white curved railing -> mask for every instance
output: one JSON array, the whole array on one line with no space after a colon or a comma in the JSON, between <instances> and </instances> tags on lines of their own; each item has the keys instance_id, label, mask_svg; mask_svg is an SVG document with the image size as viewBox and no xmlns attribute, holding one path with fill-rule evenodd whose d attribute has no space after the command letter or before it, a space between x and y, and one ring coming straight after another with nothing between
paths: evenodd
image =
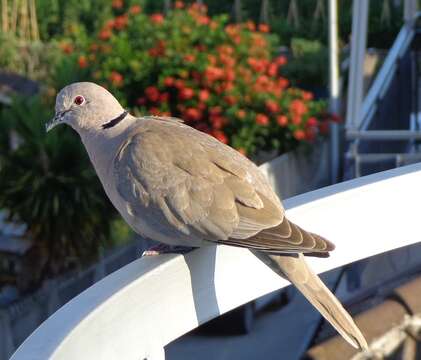
<instances>
[{"instance_id":1,"label":"white curved railing","mask_svg":"<svg viewBox=\"0 0 421 360\"><path fill-rule=\"evenodd\" d=\"M198 249L186 255L166 255L139 259L110 275L82 293L60 309L37 329L12 356L12 360L79 359L165 359L164 346L204 322L278 288L286 286L287 282L276 275L246 249L219 246ZM363 258L418 242L420 227L421 177L421 163L357 179L298 196L285 201L288 217L305 228L325 236L338 246L328 259L308 258L316 272L323 272Z\"/></svg>"}]
</instances>

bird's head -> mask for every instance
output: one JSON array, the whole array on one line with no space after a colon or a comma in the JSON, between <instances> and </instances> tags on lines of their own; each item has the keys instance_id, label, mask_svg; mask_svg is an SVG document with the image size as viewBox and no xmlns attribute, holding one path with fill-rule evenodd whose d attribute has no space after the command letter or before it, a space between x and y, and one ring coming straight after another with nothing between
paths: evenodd
<instances>
[{"instance_id":1,"label":"bird's head","mask_svg":"<svg viewBox=\"0 0 421 360\"><path fill-rule=\"evenodd\" d=\"M111 93L104 88L96 84L88 82L79 82L67 86L60 91L56 97L55 114L54 118L46 124L46 130L48 131L60 124L65 123L69 125L80 134L85 131L99 131L115 125L120 120L125 117L127 113Z\"/></svg>"}]
</instances>

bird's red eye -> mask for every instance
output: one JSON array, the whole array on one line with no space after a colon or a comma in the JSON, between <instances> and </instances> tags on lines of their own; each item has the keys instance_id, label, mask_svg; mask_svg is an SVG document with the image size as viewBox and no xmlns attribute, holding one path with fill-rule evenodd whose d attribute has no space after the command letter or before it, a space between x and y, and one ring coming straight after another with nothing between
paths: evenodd
<instances>
[{"instance_id":1,"label":"bird's red eye","mask_svg":"<svg viewBox=\"0 0 421 360\"><path fill-rule=\"evenodd\" d=\"M81 105L85 102L85 98L83 96L79 95L74 98L74 103L77 105Z\"/></svg>"}]
</instances>

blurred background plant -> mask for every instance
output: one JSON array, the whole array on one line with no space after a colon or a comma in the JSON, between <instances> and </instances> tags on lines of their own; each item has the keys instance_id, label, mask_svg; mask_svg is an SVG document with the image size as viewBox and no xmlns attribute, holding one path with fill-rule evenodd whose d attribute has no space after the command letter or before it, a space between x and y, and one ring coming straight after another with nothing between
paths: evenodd
<instances>
[{"instance_id":1,"label":"blurred background plant","mask_svg":"<svg viewBox=\"0 0 421 360\"><path fill-rule=\"evenodd\" d=\"M26 263L27 275L20 287L27 289L37 286L41 280L95 259L100 252L109 244L110 222L116 212L108 201L104 201L105 196L85 152L78 144L75 134L60 128L46 136L44 128L45 120L53 116L53 103L45 104L40 96L27 99L16 98L11 107L2 110L1 134L13 133L14 144L3 136L0 153L0 207L7 210L7 220L26 224L27 237L31 239L33 246Z\"/></svg>"},{"instance_id":2,"label":"blurred background plant","mask_svg":"<svg viewBox=\"0 0 421 360\"><path fill-rule=\"evenodd\" d=\"M214 136L252 158L261 152L284 153L303 145L309 147L327 132L331 117L327 114L325 101L319 97L326 93L327 71L327 10L323 0L283 1L241 0L241 8L223 0L209 1L209 8L189 2L158 0L11 0L2 2L0 37L0 72L16 73L38 81L42 92L35 98L12 97L11 105L0 110L0 207L6 209L9 220L26 223L28 236L35 244L28 261L32 284L39 283L43 278L92 261L106 248L126 241L133 235L111 208L79 142L70 129L57 129L46 137L43 124L51 116L56 92L68 83L81 80L92 80L108 87L124 105L137 114L151 114L182 117L191 125ZM400 1L371 0L368 46L389 46L401 25L402 6L395 5ZM340 10L340 33L342 46L348 43L351 23L352 0L342 0ZM0 83L0 94L4 89Z\"/></svg>"},{"instance_id":3,"label":"blurred background plant","mask_svg":"<svg viewBox=\"0 0 421 360\"><path fill-rule=\"evenodd\" d=\"M100 83L117 95L124 104L138 113L179 117L185 120L188 124L212 135L251 157L262 151L272 151L279 154L295 149L300 143L314 142L319 134L327 133L329 119L324 101L314 99L311 93L289 86L289 80L282 76L282 68L287 62L285 56L276 56L277 38L269 34L269 28L265 23L257 26L251 21L241 24L229 24L227 15L208 17L205 6L197 4L187 7L181 2L175 2L176 9L165 16L159 13L148 15L143 13L140 7L135 5L128 9L118 8L114 17L106 21L99 31L98 38L87 44L87 48L76 59L80 69L85 69L84 77Z\"/></svg>"}]
</instances>

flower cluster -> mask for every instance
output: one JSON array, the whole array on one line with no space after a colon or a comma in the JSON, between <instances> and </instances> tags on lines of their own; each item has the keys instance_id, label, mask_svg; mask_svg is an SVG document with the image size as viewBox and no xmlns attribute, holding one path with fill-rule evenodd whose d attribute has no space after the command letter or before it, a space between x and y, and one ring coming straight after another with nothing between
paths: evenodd
<instances>
[{"instance_id":1,"label":"flower cluster","mask_svg":"<svg viewBox=\"0 0 421 360\"><path fill-rule=\"evenodd\" d=\"M176 1L173 10L165 16L159 13L146 15L138 4L126 8L122 0L113 0L115 17L104 23L97 36L78 57L78 66L85 71L87 76L109 88L140 114L148 114L179 117L195 128L210 134L250 156L261 150L276 150L280 153L290 150L304 142L313 142L319 135L327 132L330 119L326 113L324 102L314 100L311 93L289 86L289 82L282 74L282 68L286 63L286 58L275 54L276 38L269 34L269 27L265 24L256 25L250 21L243 24L230 24L226 16L209 17L205 5L197 3L187 6L182 1Z\"/></svg>"}]
</instances>

